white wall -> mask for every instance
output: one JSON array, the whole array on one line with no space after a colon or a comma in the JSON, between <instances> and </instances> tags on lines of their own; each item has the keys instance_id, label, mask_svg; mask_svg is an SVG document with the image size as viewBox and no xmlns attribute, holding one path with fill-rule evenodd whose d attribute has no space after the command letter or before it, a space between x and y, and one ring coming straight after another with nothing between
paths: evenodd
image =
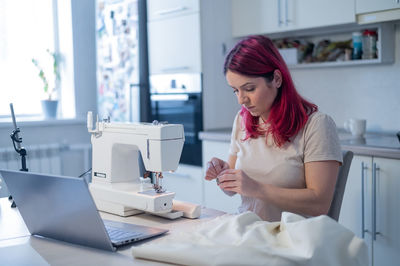
<instances>
[{"instance_id":1,"label":"white wall","mask_svg":"<svg viewBox=\"0 0 400 266\"><path fill-rule=\"evenodd\" d=\"M292 69L291 72L297 88L302 95L318 105L321 111L331 115L338 127L342 128L345 121L351 117L367 119L367 131L371 132L392 133L400 130L400 22L396 22L395 36L395 57L394 64L353 66L300 69ZM232 41L231 34L231 1L210 1L202 1L202 52L204 80L204 98L205 105L204 116L204 130L218 128L226 128L232 125L233 118L239 108L236 99L224 79L222 72L224 57L221 52L221 45L225 42L228 51L238 39Z\"/></svg>"},{"instance_id":2,"label":"white wall","mask_svg":"<svg viewBox=\"0 0 400 266\"><path fill-rule=\"evenodd\" d=\"M28 149L30 145L52 143L66 143L70 144L77 143L81 144L90 143L90 135L87 130L85 121L63 121L51 123L41 122L16 122L21 131L20 135L23 139L23 145ZM12 142L10 136L13 129L12 122L8 123L2 123L0 126L0 147L12 147Z\"/></svg>"},{"instance_id":3,"label":"white wall","mask_svg":"<svg viewBox=\"0 0 400 266\"><path fill-rule=\"evenodd\" d=\"M320 108L320 110L332 116L338 127L342 128L345 121L349 118L354 117L367 119L367 131L374 132L385 132L390 133L400 131L400 23L397 23L395 34L395 60L394 64L339 67L334 67L314 69L295 69L291 70L292 75L299 91L303 96L317 104Z\"/></svg>"}]
</instances>

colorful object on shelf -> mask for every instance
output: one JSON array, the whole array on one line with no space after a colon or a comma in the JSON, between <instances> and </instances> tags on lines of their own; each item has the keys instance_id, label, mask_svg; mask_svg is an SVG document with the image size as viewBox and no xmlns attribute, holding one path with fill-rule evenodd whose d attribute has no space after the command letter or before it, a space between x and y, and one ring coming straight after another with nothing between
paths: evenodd
<instances>
[{"instance_id":1,"label":"colorful object on shelf","mask_svg":"<svg viewBox=\"0 0 400 266\"><path fill-rule=\"evenodd\" d=\"M313 37L296 39L286 38L274 40L274 44L279 50L284 59L290 53L289 65L309 63L337 62L355 60L367 60L379 58L377 46L378 35L378 31L377 27L372 29L367 29L350 33L350 32L340 37L320 38ZM297 49L297 63L295 63L293 55L294 53L291 49Z\"/></svg>"},{"instance_id":2,"label":"colorful object on shelf","mask_svg":"<svg viewBox=\"0 0 400 266\"><path fill-rule=\"evenodd\" d=\"M353 52L352 57L353 60L361 59L362 57L362 36L361 32L353 32L352 37Z\"/></svg>"},{"instance_id":3,"label":"colorful object on shelf","mask_svg":"<svg viewBox=\"0 0 400 266\"><path fill-rule=\"evenodd\" d=\"M377 32L373 30L368 30L368 29L363 31L362 36L362 44L363 50L362 59L373 59L377 58Z\"/></svg>"}]
</instances>

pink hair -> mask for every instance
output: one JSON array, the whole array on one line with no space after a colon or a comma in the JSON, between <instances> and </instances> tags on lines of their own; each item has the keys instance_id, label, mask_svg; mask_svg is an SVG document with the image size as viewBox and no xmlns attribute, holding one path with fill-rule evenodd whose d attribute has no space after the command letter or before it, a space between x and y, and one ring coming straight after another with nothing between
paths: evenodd
<instances>
[{"instance_id":1,"label":"pink hair","mask_svg":"<svg viewBox=\"0 0 400 266\"><path fill-rule=\"evenodd\" d=\"M254 117L242 106L240 114L242 117L246 135L245 140L263 135L271 134L277 146L280 147L290 140L294 136L304 127L310 115L319 109L316 105L302 98L296 89L287 66L280 54L270 39L259 35L256 36L250 36L238 43L230 52L225 59L224 70L225 75L228 70L237 73L248 76L265 77L269 83L273 78L273 73L276 69L280 70L282 77L282 83L271 109L268 118L267 122L269 126L266 132L259 129L259 117Z\"/></svg>"}]
</instances>

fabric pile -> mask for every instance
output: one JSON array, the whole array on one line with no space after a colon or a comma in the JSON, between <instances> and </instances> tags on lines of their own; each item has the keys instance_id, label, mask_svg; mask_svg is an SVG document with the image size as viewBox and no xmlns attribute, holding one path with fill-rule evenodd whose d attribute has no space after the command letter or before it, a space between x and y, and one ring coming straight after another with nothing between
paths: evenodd
<instances>
[{"instance_id":1,"label":"fabric pile","mask_svg":"<svg viewBox=\"0 0 400 266\"><path fill-rule=\"evenodd\" d=\"M201 225L190 232L174 233L156 242L152 242L132 248L132 253L135 258L149 259L169 263L187 265L303 265L311 266L316 265L368 265L367 247L364 241L356 236L350 231L326 215L305 219L307 218L288 212L282 212L281 222L267 222L262 220L255 214L251 212L246 212L238 215L223 215Z\"/></svg>"}]
</instances>

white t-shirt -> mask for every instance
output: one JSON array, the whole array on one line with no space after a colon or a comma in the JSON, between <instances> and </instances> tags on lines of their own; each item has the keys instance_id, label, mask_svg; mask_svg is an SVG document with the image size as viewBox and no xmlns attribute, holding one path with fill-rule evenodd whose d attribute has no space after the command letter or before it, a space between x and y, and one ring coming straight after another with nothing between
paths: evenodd
<instances>
[{"instance_id":1,"label":"white t-shirt","mask_svg":"<svg viewBox=\"0 0 400 266\"><path fill-rule=\"evenodd\" d=\"M342 153L335 123L332 118L327 115L320 112L315 112L309 118L304 128L293 138L291 142L287 142L281 147L277 147L273 142L271 134L268 138L267 142L265 136L261 136L255 139L251 138L244 141L245 135L245 131L242 125L242 118L238 112L234 121L231 139L230 149L229 154L237 157L235 168L243 170L250 178L263 183L272 184L276 186L288 188L305 188L304 163L315 161L335 160L342 163ZM239 212L249 211L253 211L263 219L269 221L279 221L283 210L274 205L258 199L250 197L242 196L242 204L239 208Z\"/></svg>"}]
</instances>

